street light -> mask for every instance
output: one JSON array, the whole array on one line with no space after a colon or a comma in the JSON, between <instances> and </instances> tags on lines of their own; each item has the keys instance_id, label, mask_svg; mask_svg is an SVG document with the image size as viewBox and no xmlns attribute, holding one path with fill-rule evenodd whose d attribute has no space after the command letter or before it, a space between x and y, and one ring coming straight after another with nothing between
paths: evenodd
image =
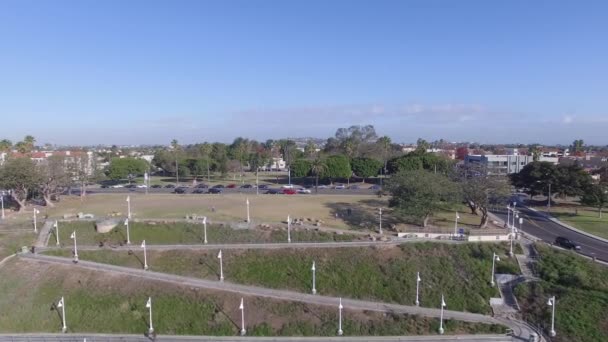
<instances>
[{"instance_id":1,"label":"street light","mask_svg":"<svg viewBox=\"0 0 608 342\"><path fill-rule=\"evenodd\" d=\"M316 270L315 261L313 261L311 270L312 272L312 293L313 295L316 294Z\"/></svg>"},{"instance_id":2,"label":"street light","mask_svg":"<svg viewBox=\"0 0 608 342\"><path fill-rule=\"evenodd\" d=\"M37 215L39 212L39 210L35 208L34 207L33 214L33 220L34 230L36 234L37 232Z\"/></svg>"},{"instance_id":3,"label":"street light","mask_svg":"<svg viewBox=\"0 0 608 342\"><path fill-rule=\"evenodd\" d=\"M148 270L147 257L146 244L145 240L143 240L141 246L142 249L143 247L144 255L144 270Z\"/></svg>"},{"instance_id":4,"label":"street light","mask_svg":"<svg viewBox=\"0 0 608 342\"><path fill-rule=\"evenodd\" d=\"M58 246L60 245L59 234L58 221L56 220L53 226L53 227L55 230L56 241L56 245Z\"/></svg>"},{"instance_id":5,"label":"street light","mask_svg":"<svg viewBox=\"0 0 608 342\"><path fill-rule=\"evenodd\" d=\"M291 243L291 237L290 233L291 225L291 220L289 215L288 214L287 221L287 239L288 243Z\"/></svg>"},{"instance_id":6,"label":"street light","mask_svg":"<svg viewBox=\"0 0 608 342\"><path fill-rule=\"evenodd\" d=\"M250 204L248 198L246 200L247 214L247 218L246 222L249 223L250 223Z\"/></svg>"},{"instance_id":7,"label":"street light","mask_svg":"<svg viewBox=\"0 0 608 342\"><path fill-rule=\"evenodd\" d=\"M439 334L444 334L443 321L443 315L444 309L446 306L445 299L444 301L444 296L442 293L441 298L441 308L440 319L440 323Z\"/></svg>"},{"instance_id":8,"label":"street light","mask_svg":"<svg viewBox=\"0 0 608 342\"><path fill-rule=\"evenodd\" d=\"M509 227L511 220L510 218L511 208L509 203L506 208L507 208L507 222L506 220L507 229Z\"/></svg>"},{"instance_id":9,"label":"street light","mask_svg":"<svg viewBox=\"0 0 608 342\"><path fill-rule=\"evenodd\" d=\"M240 333L243 337L246 333L244 317L244 301L242 297L241 300L239 308L241 311L241 329Z\"/></svg>"},{"instance_id":10,"label":"street light","mask_svg":"<svg viewBox=\"0 0 608 342\"><path fill-rule=\"evenodd\" d=\"M419 272L417 272L416 285L416 300L415 302L416 306L419 306L420 302L419 301L419 283L421 282L421 278L420 277Z\"/></svg>"},{"instance_id":11,"label":"street light","mask_svg":"<svg viewBox=\"0 0 608 342\"><path fill-rule=\"evenodd\" d=\"M554 296L550 297L547 303L547 305L552 307L552 316L551 325L550 336L552 337L556 336L555 325L554 327L555 319L555 314L556 298L557 297Z\"/></svg>"},{"instance_id":12,"label":"street light","mask_svg":"<svg viewBox=\"0 0 608 342\"><path fill-rule=\"evenodd\" d=\"M341 299L341 296L339 299L339 324L338 335L341 336L343 335L342 324L342 313L343 307Z\"/></svg>"},{"instance_id":13,"label":"street light","mask_svg":"<svg viewBox=\"0 0 608 342\"><path fill-rule=\"evenodd\" d=\"M494 278L495 270L495 263L496 261L500 261L500 259L496 253L493 253L492 262L492 273L490 285L493 286L491 287L495 286Z\"/></svg>"},{"instance_id":14,"label":"street light","mask_svg":"<svg viewBox=\"0 0 608 342\"><path fill-rule=\"evenodd\" d=\"M146 308L150 309L149 310L149 326L148 333L153 335L154 331L152 317L152 302L151 297L149 297L146 303Z\"/></svg>"},{"instance_id":15,"label":"street light","mask_svg":"<svg viewBox=\"0 0 608 342\"><path fill-rule=\"evenodd\" d=\"M220 281L222 282L224 281L223 266L222 250L220 250L217 257L219 259L220 271Z\"/></svg>"},{"instance_id":16,"label":"street light","mask_svg":"<svg viewBox=\"0 0 608 342\"><path fill-rule=\"evenodd\" d=\"M61 314L62 320L62 332L65 333L67 332L67 328L65 312L65 304L64 297L61 297L61 298L57 304L57 308L61 308L62 310L62 316Z\"/></svg>"},{"instance_id":17,"label":"street light","mask_svg":"<svg viewBox=\"0 0 608 342\"><path fill-rule=\"evenodd\" d=\"M131 243L130 239L129 218L127 217L124 222L125 227L126 225L127 237L127 245L130 245Z\"/></svg>"},{"instance_id":18,"label":"street light","mask_svg":"<svg viewBox=\"0 0 608 342\"><path fill-rule=\"evenodd\" d=\"M381 235L383 234L382 227L382 208L379 208L379 234Z\"/></svg>"},{"instance_id":19,"label":"street light","mask_svg":"<svg viewBox=\"0 0 608 342\"><path fill-rule=\"evenodd\" d=\"M74 263L77 263L79 259L78 256L77 246L76 233L74 230L73 232L70 237L70 238L74 240Z\"/></svg>"},{"instance_id":20,"label":"street light","mask_svg":"<svg viewBox=\"0 0 608 342\"><path fill-rule=\"evenodd\" d=\"M128 209L128 216L127 216L130 220L131 218L131 211L130 200L130 196L127 196L126 200Z\"/></svg>"},{"instance_id":21,"label":"street light","mask_svg":"<svg viewBox=\"0 0 608 342\"><path fill-rule=\"evenodd\" d=\"M0 195L1 211L1 219L4 220L5 218L4 200L4 196L5 194L3 190L1 193L0 191Z\"/></svg>"},{"instance_id":22,"label":"street light","mask_svg":"<svg viewBox=\"0 0 608 342\"><path fill-rule=\"evenodd\" d=\"M204 235L204 244L206 244L208 243L207 236L207 217L205 217L207 216L203 217Z\"/></svg>"},{"instance_id":23,"label":"street light","mask_svg":"<svg viewBox=\"0 0 608 342\"><path fill-rule=\"evenodd\" d=\"M454 237L458 236L457 235L458 225L458 221L460 218L459 214L457 213L459 212L456 212L455 221L454 233Z\"/></svg>"}]
</instances>

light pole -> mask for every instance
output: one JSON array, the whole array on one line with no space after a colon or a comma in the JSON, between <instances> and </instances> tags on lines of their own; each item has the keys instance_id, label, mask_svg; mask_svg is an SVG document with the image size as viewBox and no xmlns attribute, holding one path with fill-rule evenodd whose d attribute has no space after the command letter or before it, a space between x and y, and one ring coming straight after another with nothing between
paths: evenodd
<instances>
[{"instance_id":1,"label":"light pole","mask_svg":"<svg viewBox=\"0 0 608 342\"><path fill-rule=\"evenodd\" d=\"M73 232L70 237L70 238L74 240L74 263L77 263L79 259L78 257L77 244L76 233L74 230Z\"/></svg>"},{"instance_id":2,"label":"light pole","mask_svg":"<svg viewBox=\"0 0 608 342\"><path fill-rule=\"evenodd\" d=\"M552 307L552 314L551 325L550 336L552 337L556 336L555 325L555 314L556 298L557 297L554 296L550 297L547 303L547 305Z\"/></svg>"},{"instance_id":3,"label":"light pole","mask_svg":"<svg viewBox=\"0 0 608 342\"><path fill-rule=\"evenodd\" d=\"M290 165L288 168L288 184L291 185L291 180L290 169Z\"/></svg>"},{"instance_id":4,"label":"light pole","mask_svg":"<svg viewBox=\"0 0 608 342\"><path fill-rule=\"evenodd\" d=\"M343 335L342 324L342 313L343 307L341 299L341 296L339 299L339 324L338 335L341 336Z\"/></svg>"},{"instance_id":5,"label":"light pole","mask_svg":"<svg viewBox=\"0 0 608 342\"><path fill-rule=\"evenodd\" d=\"M241 329L240 333L243 337L246 333L244 317L244 301L242 297L241 300L239 308L241 312Z\"/></svg>"},{"instance_id":6,"label":"light pole","mask_svg":"<svg viewBox=\"0 0 608 342\"><path fill-rule=\"evenodd\" d=\"M62 332L65 333L67 332L67 328L65 312L65 304L64 297L61 297L61 298L57 304L57 308L61 308L62 310L62 316L61 314L62 320Z\"/></svg>"},{"instance_id":7,"label":"light pole","mask_svg":"<svg viewBox=\"0 0 608 342\"><path fill-rule=\"evenodd\" d=\"M287 239L288 243L291 243L291 238L290 234L291 224L290 216L288 214L287 221Z\"/></svg>"},{"instance_id":8,"label":"light pole","mask_svg":"<svg viewBox=\"0 0 608 342\"><path fill-rule=\"evenodd\" d=\"M247 213L247 221L245 222L250 223L250 203L247 197L246 201Z\"/></svg>"},{"instance_id":9,"label":"light pole","mask_svg":"<svg viewBox=\"0 0 608 342\"><path fill-rule=\"evenodd\" d=\"M457 213L459 212L456 212L455 218L454 235L455 239L457 235L458 225L458 221L460 218L459 214Z\"/></svg>"},{"instance_id":10,"label":"light pole","mask_svg":"<svg viewBox=\"0 0 608 342\"><path fill-rule=\"evenodd\" d=\"M509 226L511 221L510 217L511 209L510 205L507 205L507 220L506 225L507 223L507 229Z\"/></svg>"},{"instance_id":11,"label":"light pole","mask_svg":"<svg viewBox=\"0 0 608 342\"><path fill-rule=\"evenodd\" d=\"M148 270L147 257L146 244L145 240L143 240L141 246L142 249L143 247L144 255L144 270Z\"/></svg>"},{"instance_id":12,"label":"light pole","mask_svg":"<svg viewBox=\"0 0 608 342\"><path fill-rule=\"evenodd\" d=\"M416 306L419 306L420 302L419 301L419 285L421 281L421 276L420 278L419 272L417 272L416 285L416 300L415 302Z\"/></svg>"},{"instance_id":13,"label":"light pole","mask_svg":"<svg viewBox=\"0 0 608 342\"><path fill-rule=\"evenodd\" d=\"M443 321L443 315L444 309L446 306L445 299L444 301L444 296L442 293L441 300L441 306L440 319L440 323L439 334L444 334Z\"/></svg>"},{"instance_id":14,"label":"light pole","mask_svg":"<svg viewBox=\"0 0 608 342\"><path fill-rule=\"evenodd\" d=\"M0 194L1 212L1 219L4 220L5 218L4 200L4 192L1 192Z\"/></svg>"},{"instance_id":15,"label":"light pole","mask_svg":"<svg viewBox=\"0 0 608 342\"><path fill-rule=\"evenodd\" d=\"M311 270L312 272L312 293L313 295L316 294L316 268L315 261L313 261Z\"/></svg>"},{"instance_id":16,"label":"light pole","mask_svg":"<svg viewBox=\"0 0 608 342\"><path fill-rule=\"evenodd\" d=\"M203 217L204 235L204 244L206 244L208 243L207 236L207 217L205 217L207 216Z\"/></svg>"},{"instance_id":17,"label":"light pole","mask_svg":"<svg viewBox=\"0 0 608 342\"><path fill-rule=\"evenodd\" d=\"M496 261L500 261L500 259L496 253L493 253L492 261L492 265L491 280L490 285L493 287L495 284L494 278L495 270L495 263Z\"/></svg>"},{"instance_id":18,"label":"light pole","mask_svg":"<svg viewBox=\"0 0 608 342\"><path fill-rule=\"evenodd\" d=\"M220 281L222 282L224 281L223 266L222 250L220 250L217 257L219 259L220 271Z\"/></svg>"},{"instance_id":19,"label":"light pole","mask_svg":"<svg viewBox=\"0 0 608 342\"><path fill-rule=\"evenodd\" d=\"M128 208L128 216L127 216L130 220L131 218L131 211L130 200L130 196L127 196L126 200Z\"/></svg>"},{"instance_id":20,"label":"light pole","mask_svg":"<svg viewBox=\"0 0 608 342\"><path fill-rule=\"evenodd\" d=\"M548 183L548 197L547 206L549 212L551 208L551 183Z\"/></svg>"},{"instance_id":21,"label":"light pole","mask_svg":"<svg viewBox=\"0 0 608 342\"><path fill-rule=\"evenodd\" d=\"M382 225L382 208L379 208L379 234L381 235L383 234Z\"/></svg>"},{"instance_id":22,"label":"light pole","mask_svg":"<svg viewBox=\"0 0 608 342\"><path fill-rule=\"evenodd\" d=\"M37 234L37 215L39 212L39 210L35 208L34 207L33 214L33 220L34 230Z\"/></svg>"},{"instance_id":23,"label":"light pole","mask_svg":"<svg viewBox=\"0 0 608 342\"><path fill-rule=\"evenodd\" d=\"M60 245L59 234L58 221L56 220L53 226L55 228L56 244L58 246Z\"/></svg>"},{"instance_id":24,"label":"light pole","mask_svg":"<svg viewBox=\"0 0 608 342\"><path fill-rule=\"evenodd\" d=\"M149 326L148 333L153 335L154 331L152 317L152 302L151 297L149 297L146 303L146 308L150 309L149 310Z\"/></svg>"},{"instance_id":25,"label":"light pole","mask_svg":"<svg viewBox=\"0 0 608 342\"><path fill-rule=\"evenodd\" d=\"M124 222L125 227L126 225L127 239L127 245L131 245L130 236L129 218L126 218Z\"/></svg>"}]
</instances>

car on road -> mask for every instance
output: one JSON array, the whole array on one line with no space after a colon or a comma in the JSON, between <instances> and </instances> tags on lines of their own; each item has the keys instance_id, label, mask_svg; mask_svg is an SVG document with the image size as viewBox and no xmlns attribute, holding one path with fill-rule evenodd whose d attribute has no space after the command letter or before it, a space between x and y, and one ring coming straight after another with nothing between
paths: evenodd
<instances>
[{"instance_id":1,"label":"car on road","mask_svg":"<svg viewBox=\"0 0 608 342\"><path fill-rule=\"evenodd\" d=\"M569 239L568 238L560 236L556 238L555 243L557 245L564 248L569 249L579 250L581 249L580 245Z\"/></svg>"},{"instance_id":2,"label":"car on road","mask_svg":"<svg viewBox=\"0 0 608 342\"><path fill-rule=\"evenodd\" d=\"M187 188L181 187L177 187L179 188L175 188L174 192L178 194L183 194L187 192Z\"/></svg>"},{"instance_id":3,"label":"car on road","mask_svg":"<svg viewBox=\"0 0 608 342\"><path fill-rule=\"evenodd\" d=\"M203 189L208 188L208 185L203 183L199 184L194 187L198 189Z\"/></svg>"},{"instance_id":4,"label":"car on road","mask_svg":"<svg viewBox=\"0 0 608 342\"><path fill-rule=\"evenodd\" d=\"M371 190L381 190L381 186L379 185L374 185L369 188Z\"/></svg>"},{"instance_id":5,"label":"car on road","mask_svg":"<svg viewBox=\"0 0 608 342\"><path fill-rule=\"evenodd\" d=\"M267 189L269 190L264 193L267 194L279 194L281 193L280 190L276 189Z\"/></svg>"},{"instance_id":6,"label":"car on road","mask_svg":"<svg viewBox=\"0 0 608 342\"><path fill-rule=\"evenodd\" d=\"M338 184L334 186L333 189L339 190L340 189L346 189L346 186L342 184Z\"/></svg>"},{"instance_id":7,"label":"car on road","mask_svg":"<svg viewBox=\"0 0 608 342\"><path fill-rule=\"evenodd\" d=\"M223 189L225 186L221 184L219 184L214 186L211 188L219 189Z\"/></svg>"},{"instance_id":8,"label":"car on road","mask_svg":"<svg viewBox=\"0 0 608 342\"><path fill-rule=\"evenodd\" d=\"M147 185L143 184L140 184L135 186L138 188L147 188Z\"/></svg>"},{"instance_id":9,"label":"car on road","mask_svg":"<svg viewBox=\"0 0 608 342\"><path fill-rule=\"evenodd\" d=\"M214 188L210 188L208 192L210 194L221 194L223 192L223 188L222 188L212 187Z\"/></svg>"},{"instance_id":10,"label":"car on road","mask_svg":"<svg viewBox=\"0 0 608 342\"><path fill-rule=\"evenodd\" d=\"M99 187L102 188L109 188L110 186L106 184L103 184Z\"/></svg>"},{"instance_id":11,"label":"car on road","mask_svg":"<svg viewBox=\"0 0 608 342\"><path fill-rule=\"evenodd\" d=\"M246 188L244 189L254 188L254 186L250 184L243 184L245 185L241 185L240 188Z\"/></svg>"},{"instance_id":12,"label":"car on road","mask_svg":"<svg viewBox=\"0 0 608 342\"><path fill-rule=\"evenodd\" d=\"M327 189L330 187L326 185L320 185L319 184L318 189Z\"/></svg>"},{"instance_id":13,"label":"car on road","mask_svg":"<svg viewBox=\"0 0 608 342\"><path fill-rule=\"evenodd\" d=\"M137 188L137 185L133 184L130 184L125 186L123 187L126 188L132 189Z\"/></svg>"},{"instance_id":14,"label":"car on road","mask_svg":"<svg viewBox=\"0 0 608 342\"><path fill-rule=\"evenodd\" d=\"M112 185L111 188L124 188L125 186L121 184L114 184L116 185Z\"/></svg>"},{"instance_id":15,"label":"car on road","mask_svg":"<svg viewBox=\"0 0 608 342\"><path fill-rule=\"evenodd\" d=\"M360 186L358 185L351 185L347 188L352 190L359 189L360 189Z\"/></svg>"},{"instance_id":16,"label":"car on road","mask_svg":"<svg viewBox=\"0 0 608 342\"><path fill-rule=\"evenodd\" d=\"M294 185L292 184L286 184L281 187L284 189L293 189L294 187Z\"/></svg>"},{"instance_id":17,"label":"car on road","mask_svg":"<svg viewBox=\"0 0 608 342\"><path fill-rule=\"evenodd\" d=\"M302 194L311 194L311 190L309 189L303 188L298 190L297 189L297 193Z\"/></svg>"},{"instance_id":18,"label":"car on road","mask_svg":"<svg viewBox=\"0 0 608 342\"><path fill-rule=\"evenodd\" d=\"M225 187L227 188L236 188L237 187L236 184L230 184Z\"/></svg>"},{"instance_id":19,"label":"car on road","mask_svg":"<svg viewBox=\"0 0 608 342\"><path fill-rule=\"evenodd\" d=\"M206 193L206 190L203 188L197 188L192 192L195 194L202 194Z\"/></svg>"},{"instance_id":20,"label":"car on road","mask_svg":"<svg viewBox=\"0 0 608 342\"><path fill-rule=\"evenodd\" d=\"M263 185L259 185L258 188L264 190L269 189L269 186L266 184L261 184Z\"/></svg>"},{"instance_id":21,"label":"car on road","mask_svg":"<svg viewBox=\"0 0 608 342\"><path fill-rule=\"evenodd\" d=\"M284 188L286 189L282 189L283 194L292 195L297 194L296 189L290 188Z\"/></svg>"},{"instance_id":22,"label":"car on road","mask_svg":"<svg viewBox=\"0 0 608 342\"><path fill-rule=\"evenodd\" d=\"M162 185L158 184L154 184L156 185L152 185L151 188L156 188L154 189L158 188L162 188Z\"/></svg>"},{"instance_id":23,"label":"car on road","mask_svg":"<svg viewBox=\"0 0 608 342\"><path fill-rule=\"evenodd\" d=\"M175 188L175 185L171 184L169 184L164 187L166 188Z\"/></svg>"}]
</instances>

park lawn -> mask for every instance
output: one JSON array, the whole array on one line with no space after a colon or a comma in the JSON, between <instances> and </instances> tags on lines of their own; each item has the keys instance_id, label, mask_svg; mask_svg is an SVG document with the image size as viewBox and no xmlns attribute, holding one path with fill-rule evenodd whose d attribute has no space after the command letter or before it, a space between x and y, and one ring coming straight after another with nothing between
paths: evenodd
<instances>
[{"instance_id":1,"label":"park lawn","mask_svg":"<svg viewBox=\"0 0 608 342\"><path fill-rule=\"evenodd\" d=\"M421 273L421 306L437 307L443 292L451 310L490 313L489 298L498 296L498 290L489 286L491 274L492 252L498 253L503 261L497 262L497 273L520 273L516 261L506 257L508 250L507 244L469 244L410 243L398 246L324 249L238 250L223 251L225 281L306 292L310 292L312 279L310 268L314 259L317 269L317 290L322 294L361 299L368 299L410 305L415 304L416 272ZM202 278L219 279L218 251L187 250L151 251L147 252L150 270ZM121 251L80 251L80 259L137 268L143 267L143 253L138 246L133 252ZM65 250L47 251L48 254L70 257L72 252Z\"/></svg>"},{"instance_id":2,"label":"park lawn","mask_svg":"<svg viewBox=\"0 0 608 342\"><path fill-rule=\"evenodd\" d=\"M20 252L23 246L28 246L28 247L32 245L36 237L35 233L33 231L15 232L2 232L0 229L0 261L6 257L17 252Z\"/></svg>"},{"instance_id":3,"label":"park lawn","mask_svg":"<svg viewBox=\"0 0 608 342\"><path fill-rule=\"evenodd\" d=\"M204 229L202 224L190 223L154 223L136 222L130 221L129 226L130 241L134 244L139 244L144 239L148 245L161 244L202 244L204 240ZM59 222L59 240L64 246L73 243L70 239L72 232L76 232L77 241L78 245L106 245L113 246L126 244L127 238L126 228L121 220L118 226L108 233L97 233L95 229L95 222L89 221ZM207 239L209 244L238 243L258 243L287 242L287 233L285 229L264 230L260 229L236 229L216 224L207 224ZM331 232L317 231L310 229L299 228L294 225L291 231L292 242L319 242L342 241L353 241L363 237L349 234L338 234ZM54 231L48 245L55 246L55 240Z\"/></svg>"},{"instance_id":4,"label":"park lawn","mask_svg":"<svg viewBox=\"0 0 608 342\"><path fill-rule=\"evenodd\" d=\"M550 340L569 342L605 341L608 334L608 281L608 268L604 266L581 257L574 252L558 250L546 246L536 245L541 257L538 263L539 276L543 280L539 282L519 284L515 293L522 308L525 319L533 325L542 327L547 334L550 330L551 318L551 308L547 306L548 297L556 295L556 307L555 328L558 335Z\"/></svg>"},{"instance_id":5,"label":"park lawn","mask_svg":"<svg viewBox=\"0 0 608 342\"><path fill-rule=\"evenodd\" d=\"M471 214L470 210L467 206L463 205L459 205L453 210L447 210L441 211L435 215L430 219L430 223L435 226L442 228L448 228L453 230L455 225L455 221L456 213L457 211L460 218L458 221L458 228L465 228L467 231L471 229L478 229L481 220L481 216Z\"/></svg>"},{"instance_id":6,"label":"park lawn","mask_svg":"<svg viewBox=\"0 0 608 342\"><path fill-rule=\"evenodd\" d=\"M132 217L146 219L181 219L188 215L206 216L212 221L244 222L246 218L246 199L250 200L250 216L253 224L280 222L284 222L289 214L293 218L310 218L314 222L322 220L322 226L338 228L368 229L369 225L376 226L378 220L376 212L379 206L387 207L387 200L365 195L259 195L231 194L209 195L144 194L130 193ZM81 201L78 197L66 197L54 208L49 209L48 213L51 218L61 218L64 214L91 213L99 217L106 217L112 215L125 217L127 213L126 194L94 194ZM352 215L346 214L350 207Z\"/></svg>"},{"instance_id":7,"label":"park lawn","mask_svg":"<svg viewBox=\"0 0 608 342\"><path fill-rule=\"evenodd\" d=\"M597 209L581 206L571 205L569 206L556 206L551 208L550 214L561 221L576 228L597 236L608 239L608 213L604 213L602 218L599 217L599 213ZM542 210L546 210L545 206Z\"/></svg>"},{"instance_id":8,"label":"park lawn","mask_svg":"<svg viewBox=\"0 0 608 342\"><path fill-rule=\"evenodd\" d=\"M238 308L241 296L230 293L197 289L120 275L81 270L61 265L48 265L26 260L12 260L0 270L0 307L11 308L0 313L0 331L5 333L60 332L61 318L55 304L63 296L65 301L66 321L69 333L123 333L142 334L148 330L148 311L145 306L148 297L152 297L153 311L153 324L157 334L216 335L238 335L240 328L240 312ZM337 308L244 296L247 335L262 336L331 336L337 333ZM380 313L355 311L345 308L343 324L345 335L377 335L432 334L437 332L438 320L408 315L384 315ZM445 331L449 334L476 333L501 333L506 330L501 326L469 323L447 320Z\"/></svg>"}]
</instances>

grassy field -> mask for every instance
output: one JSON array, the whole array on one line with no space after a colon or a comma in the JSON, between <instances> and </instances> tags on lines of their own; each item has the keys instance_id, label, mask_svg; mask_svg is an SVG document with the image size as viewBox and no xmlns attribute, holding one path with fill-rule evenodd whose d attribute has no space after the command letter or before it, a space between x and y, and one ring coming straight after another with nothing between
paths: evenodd
<instances>
[{"instance_id":1,"label":"grassy field","mask_svg":"<svg viewBox=\"0 0 608 342\"><path fill-rule=\"evenodd\" d=\"M0 307L7 308L0 316L0 331L6 333L45 332L61 332L61 318L55 304L62 295L65 299L66 317L69 332L108 333L125 333L142 334L148 330L148 312L145 306L148 296L152 296L155 331L160 334L217 335L237 335L240 328L239 296L229 293L205 291L146 280L81 270L76 271L66 266L50 266L22 260L13 260L0 269ZM244 297L245 313L248 335L263 336L329 336L337 334L337 308L280 301L254 297ZM343 324L345 335L407 335L437 333L438 320L405 315L385 315L378 313L354 311L345 308ZM445 325L447 334L472 333L501 333L505 330L501 326L466 323L448 320Z\"/></svg>"},{"instance_id":2,"label":"grassy field","mask_svg":"<svg viewBox=\"0 0 608 342\"><path fill-rule=\"evenodd\" d=\"M129 227L130 239L133 244L138 244L145 239L147 244L202 244L204 240L203 225L191 223L146 223L130 222ZM64 245L69 245L72 241L69 236L76 230L77 242L81 245L98 245L113 246L126 244L127 238L126 228L121 220L118 226L108 233L96 233L94 222L86 221L65 222L59 224L60 241ZM207 224L207 239L209 244L231 243L287 242L287 235L286 228L269 230L257 229L234 229L219 225ZM349 234L336 234L328 232L300 229L294 225L291 231L292 242L318 242L341 241L353 241L360 237ZM54 246L55 238L53 234L48 245Z\"/></svg>"},{"instance_id":3,"label":"grassy field","mask_svg":"<svg viewBox=\"0 0 608 342\"><path fill-rule=\"evenodd\" d=\"M352 298L373 299L411 305L415 300L415 275L418 270L423 280L421 284L421 306L437 307L442 292L446 295L449 309L481 313L490 313L489 298L498 296L497 289L489 287L492 252L497 252L503 259L497 263L497 273L518 273L517 263L504 255L508 252L507 244L472 244L456 245L429 243L412 243L399 246L375 248L303 249L223 251L225 280L237 283L250 284L273 288L280 288L311 292L311 266L313 259L317 266L317 288L320 293ZM203 278L219 279L219 266L216 251L174 251L148 252L148 262L151 270ZM138 268L143 266L143 252L134 247L133 253L112 251L80 251L80 259ZM52 255L71 256L70 250L48 251Z\"/></svg>"},{"instance_id":4,"label":"grassy field","mask_svg":"<svg viewBox=\"0 0 608 342\"><path fill-rule=\"evenodd\" d=\"M552 341L577 342L606 341L608 333L608 269L604 266L594 263L579 256L572 252L559 251L546 246L537 246L541 256L538 266L539 272L542 281L534 283L525 283L518 286L515 293L523 310L524 318L535 325L541 326L547 333L550 329L551 311L547 304L548 297L556 295L556 316L555 327L557 335Z\"/></svg>"},{"instance_id":5,"label":"grassy field","mask_svg":"<svg viewBox=\"0 0 608 342\"><path fill-rule=\"evenodd\" d=\"M603 217L599 219L599 214L597 209L574 205L563 205L559 206L555 206L551 208L550 214L563 222L583 231L608 239L608 213L604 213ZM540 209L546 211L546 207Z\"/></svg>"}]
</instances>

